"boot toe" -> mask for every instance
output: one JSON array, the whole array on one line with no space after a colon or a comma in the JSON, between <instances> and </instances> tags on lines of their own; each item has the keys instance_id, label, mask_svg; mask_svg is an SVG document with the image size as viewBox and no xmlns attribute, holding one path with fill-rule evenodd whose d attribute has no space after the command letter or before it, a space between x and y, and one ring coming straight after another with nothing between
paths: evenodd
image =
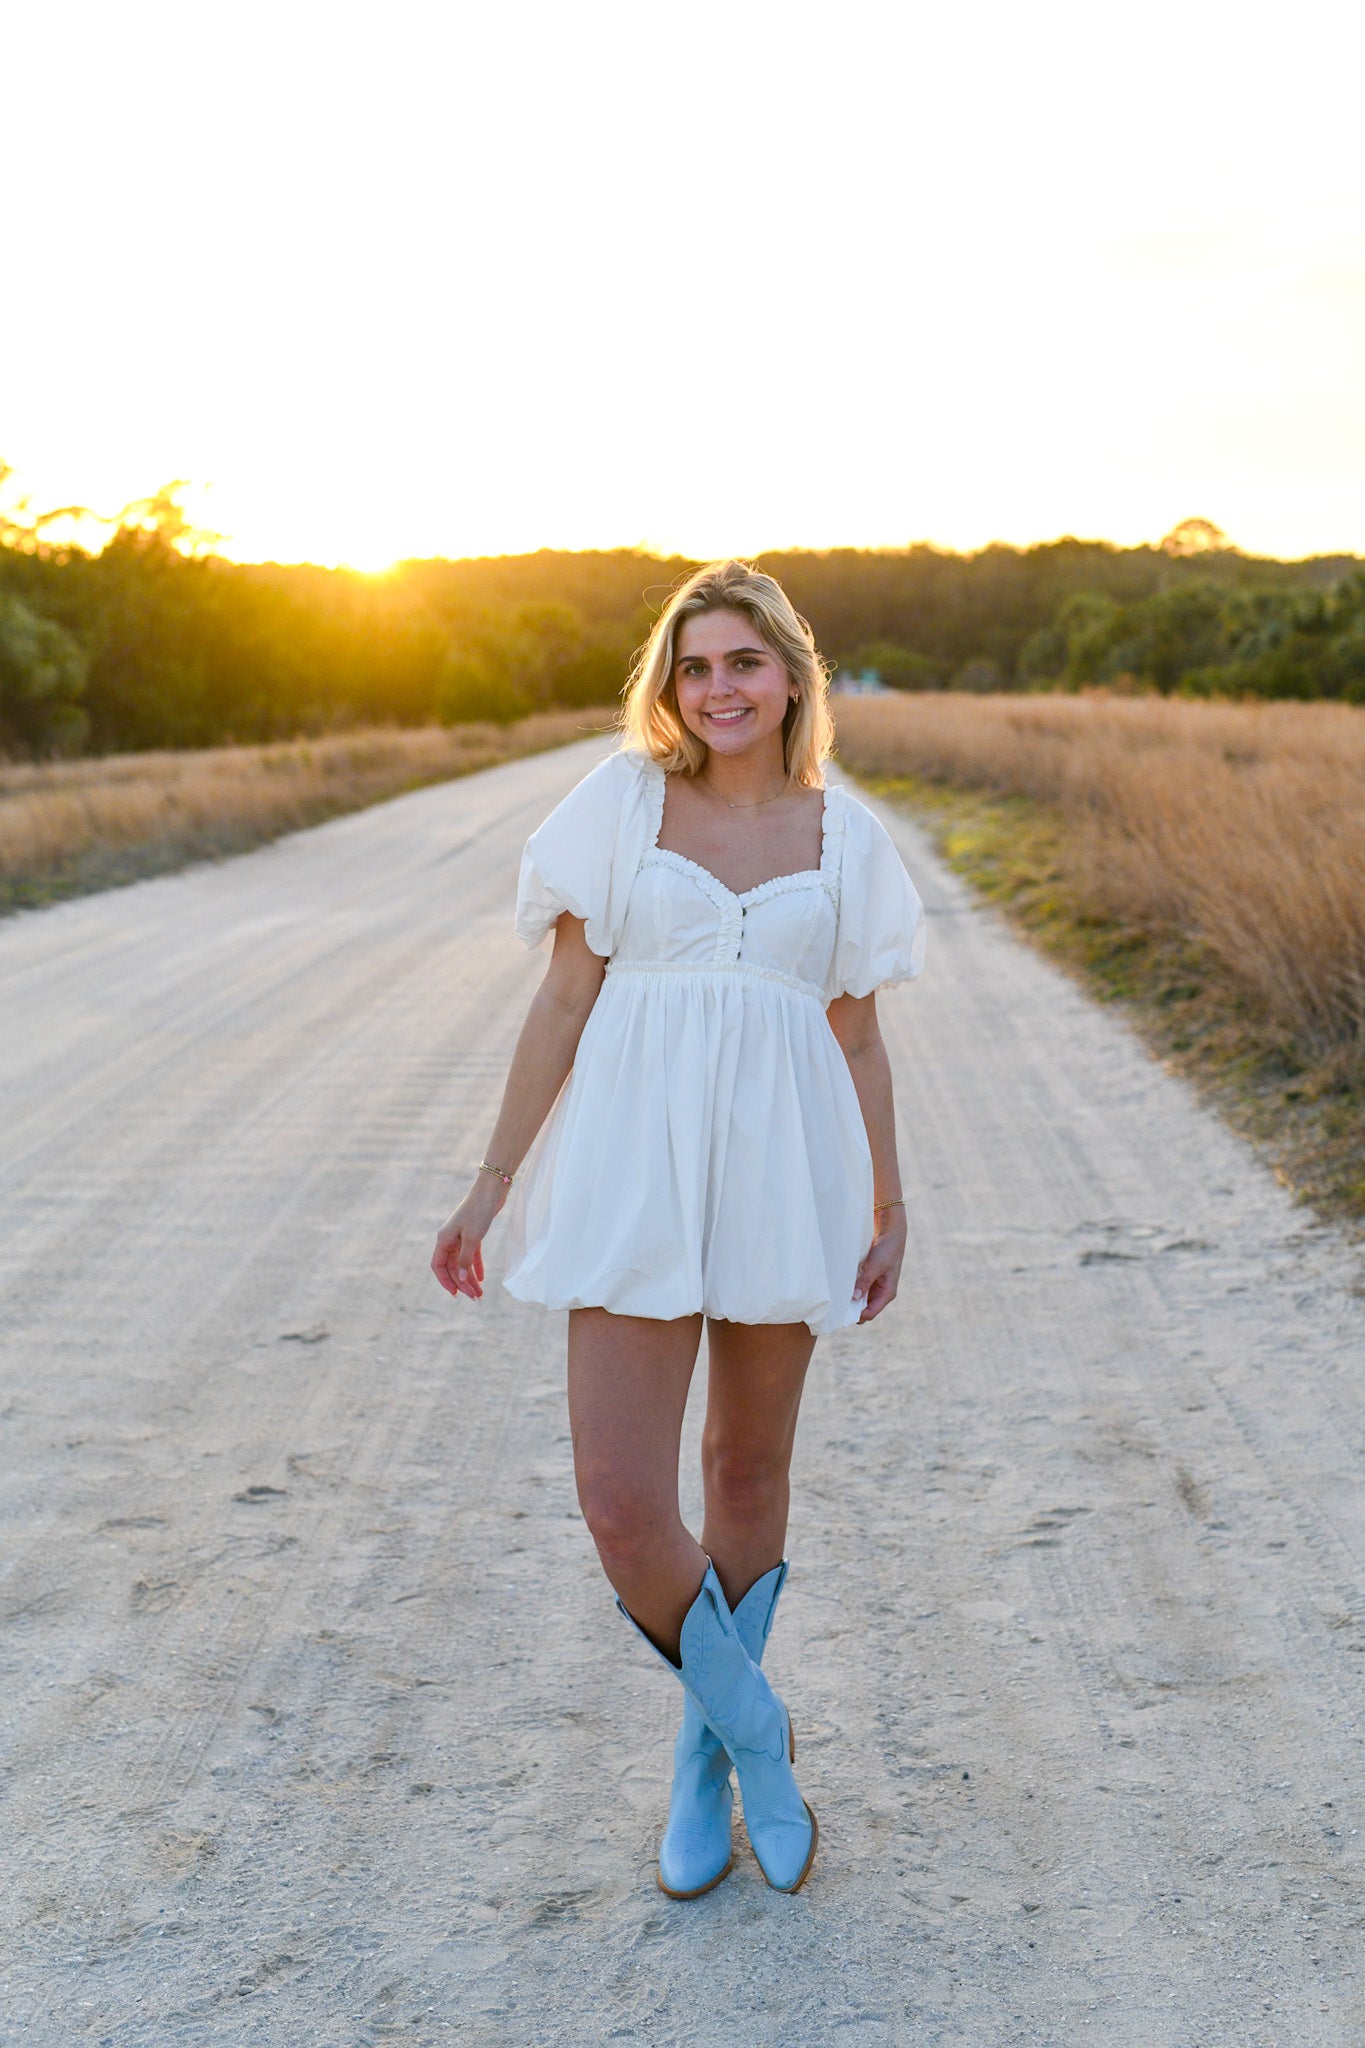
<instances>
[{"instance_id":1,"label":"boot toe","mask_svg":"<svg viewBox=\"0 0 1365 2048\"><path fill-rule=\"evenodd\" d=\"M716 1827L688 1826L669 1828L660 1847L657 1877L659 1888L671 1897L686 1898L698 1896L719 1884L732 1868L733 1862L728 1826L722 1834Z\"/></svg>"},{"instance_id":2,"label":"boot toe","mask_svg":"<svg viewBox=\"0 0 1365 2048\"><path fill-rule=\"evenodd\" d=\"M772 1889L793 1893L805 1880L813 1861L818 1840L818 1828L813 1811L805 1804L805 1820L773 1820L749 1825L750 1843L765 1880Z\"/></svg>"}]
</instances>

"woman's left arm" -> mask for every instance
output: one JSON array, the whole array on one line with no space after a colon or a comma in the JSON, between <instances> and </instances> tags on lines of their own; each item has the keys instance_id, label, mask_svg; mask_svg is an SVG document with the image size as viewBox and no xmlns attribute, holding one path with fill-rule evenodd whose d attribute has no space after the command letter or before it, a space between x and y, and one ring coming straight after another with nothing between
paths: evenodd
<instances>
[{"instance_id":1,"label":"woman's left arm","mask_svg":"<svg viewBox=\"0 0 1365 2048\"><path fill-rule=\"evenodd\" d=\"M902 1195L897 1155L892 1075L876 1012L876 995L861 997L839 995L828 1006L827 1015L832 1030L845 1055L856 1089L867 1132L873 1168L874 1202L887 1202ZM907 1240L907 1224L903 1206L874 1212L872 1244L858 1271L854 1298L865 1298L859 1324L870 1321L895 1297Z\"/></svg>"}]
</instances>

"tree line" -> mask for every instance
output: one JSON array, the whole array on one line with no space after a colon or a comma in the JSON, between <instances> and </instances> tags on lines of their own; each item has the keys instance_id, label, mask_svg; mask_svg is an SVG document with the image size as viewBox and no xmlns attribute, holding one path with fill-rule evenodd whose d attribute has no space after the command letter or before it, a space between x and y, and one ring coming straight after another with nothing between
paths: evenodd
<instances>
[{"instance_id":1,"label":"tree line","mask_svg":"<svg viewBox=\"0 0 1365 2048\"><path fill-rule=\"evenodd\" d=\"M625 550L407 562L381 575L303 565L232 563L195 542L171 487L126 516L100 551L50 542L42 521L0 520L0 751L19 756L260 742L361 724L510 721L538 709L611 703L668 589L695 564ZM1365 703L1365 563L1350 555L1288 563L1243 555L1204 522L1189 521L1155 547L1126 548L1069 538L1024 549L996 545L967 556L930 546L773 553L761 558L812 624L822 650L846 671L872 669L893 688L990 690L1074 688L1090 683L1242 696L1329 696Z\"/></svg>"}]
</instances>

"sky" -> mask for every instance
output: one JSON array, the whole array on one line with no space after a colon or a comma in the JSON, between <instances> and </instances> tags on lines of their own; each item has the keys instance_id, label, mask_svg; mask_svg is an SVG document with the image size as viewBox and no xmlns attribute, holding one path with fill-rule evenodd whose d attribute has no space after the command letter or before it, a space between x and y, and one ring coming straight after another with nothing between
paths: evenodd
<instances>
[{"instance_id":1,"label":"sky","mask_svg":"<svg viewBox=\"0 0 1365 2048\"><path fill-rule=\"evenodd\" d=\"M0 87L8 189L0 375L0 454L35 510L76 502L106 513L183 477L191 510L233 556L380 566L406 556L638 545L703 558L795 546L1030 543L1069 534L1137 545L1194 516L1213 520L1243 550L1287 557L1365 549L1365 167L1358 102L1365 9L1303 0L1289 13L1207 0L1124 4L718 0L459 5L79 1L0 11Z\"/></svg>"}]
</instances>

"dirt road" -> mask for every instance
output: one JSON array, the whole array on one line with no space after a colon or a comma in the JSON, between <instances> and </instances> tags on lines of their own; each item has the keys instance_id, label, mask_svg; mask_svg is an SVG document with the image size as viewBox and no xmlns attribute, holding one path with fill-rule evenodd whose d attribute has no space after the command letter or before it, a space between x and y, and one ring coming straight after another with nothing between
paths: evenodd
<instances>
[{"instance_id":1,"label":"dirt road","mask_svg":"<svg viewBox=\"0 0 1365 2048\"><path fill-rule=\"evenodd\" d=\"M221 2043L317 2048L372 2043L1015 2048L1358 2048L1365 2034L1361 1765L1365 1662L1364 1311L1358 1258L1294 1207L1265 1170L1124 1032L971 902L903 819L884 811L932 915L926 977L881 1004L897 1082L912 1238L902 1297L879 1321L818 1345L799 1445L788 1584L769 1666L792 1702L822 1847L810 1884L792 1900L768 1893L749 1857L704 1901L670 1904L651 1882L678 1698L615 1613L574 1501L561 1381L564 1320L489 1289L480 1306L444 1297L426 1271L432 1235L484 1145L515 1033L543 964L510 936L516 861L524 836L604 748L597 740L408 797L230 862L15 919L0 929L0 1286L3 1292L3 1907L0 2039L33 2048Z\"/></svg>"}]
</instances>

